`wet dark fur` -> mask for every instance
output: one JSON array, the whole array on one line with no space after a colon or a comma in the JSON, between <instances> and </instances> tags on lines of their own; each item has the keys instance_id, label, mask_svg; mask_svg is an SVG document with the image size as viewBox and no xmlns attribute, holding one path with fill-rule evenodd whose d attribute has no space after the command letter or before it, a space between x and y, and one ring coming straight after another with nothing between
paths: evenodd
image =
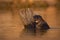
<instances>
[{"instance_id":1,"label":"wet dark fur","mask_svg":"<svg viewBox=\"0 0 60 40\"><path fill-rule=\"evenodd\" d=\"M47 22L44 21L42 17L41 16L41 20L42 20L40 25L39 23L40 27L39 25L40 28L40 31L45 30L46 30L50 29L49 24L48 26ZM27 29L29 31L36 32L36 27L37 23L35 22L30 23L32 24L25 25L25 29Z\"/></svg>"}]
</instances>

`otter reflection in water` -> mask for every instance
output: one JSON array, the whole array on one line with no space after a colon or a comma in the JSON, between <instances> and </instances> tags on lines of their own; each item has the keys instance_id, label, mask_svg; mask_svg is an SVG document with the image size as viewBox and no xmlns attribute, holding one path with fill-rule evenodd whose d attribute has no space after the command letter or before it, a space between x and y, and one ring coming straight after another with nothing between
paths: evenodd
<instances>
[{"instance_id":1,"label":"otter reflection in water","mask_svg":"<svg viewBox=\"0 0 60 40\"><path fill-rule=\"evenodd\" d=\"M36 33L36 30L39 30L41 32L46 31L51 28L49 26L47 23L47 21L46 23L40 15L34 15L33 18L34 20L31 24L25 25L25 30L26 28L28 32L29 31Z\"/></svg>"}]
</instances>

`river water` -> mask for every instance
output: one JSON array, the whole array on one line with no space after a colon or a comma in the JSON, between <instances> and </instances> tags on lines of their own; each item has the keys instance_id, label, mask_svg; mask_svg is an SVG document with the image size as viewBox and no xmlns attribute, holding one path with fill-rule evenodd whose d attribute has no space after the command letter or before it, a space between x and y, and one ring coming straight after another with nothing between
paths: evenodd
<instances>
[{"instance_id":1,"label":"river water","mask_svg":"<svg viewBox=\"0 0 60 40\"><path fill-rule=\"evenodd\" d=\"M36 13L40 13L38 14L41 15L43 18L49 25L51 29L47 30L47 32L42 32L44 33L38 32L35 34L34 34L30 32L31 33L27 32L27 33L22 29L24 29L23 24L21 21L20 16L19 17L18 13L11 14L14 13L9 11L5 12L7 11L3 12L0 12L0 40L60 40L60 14L59 10L55 7L53 6L49 6L47 9L43 10L38 9L36 10L32 10Z\"/></svg>"}]
</instances>

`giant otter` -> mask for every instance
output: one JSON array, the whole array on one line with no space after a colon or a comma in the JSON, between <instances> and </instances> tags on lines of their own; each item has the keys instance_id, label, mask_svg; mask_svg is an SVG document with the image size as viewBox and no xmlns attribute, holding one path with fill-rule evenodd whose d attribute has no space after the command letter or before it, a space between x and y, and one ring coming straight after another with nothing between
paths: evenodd
<instances>
[{"instance_id":1,"label":"giant otter","mask_svg":"<svg viewBox=\"0 0 60 40\"><path fill-rule=\"evenodd\" d=\"M27 29L27 31L31 31L35 33L36 33L36 29L38 28L40 30L46 30L50 29L49 24L48 26L47 21L46 23L40 15L34 15L33 18L34 21L31 23L27 25L25 25L25 29Z\"/></svg>"}]
</instances>

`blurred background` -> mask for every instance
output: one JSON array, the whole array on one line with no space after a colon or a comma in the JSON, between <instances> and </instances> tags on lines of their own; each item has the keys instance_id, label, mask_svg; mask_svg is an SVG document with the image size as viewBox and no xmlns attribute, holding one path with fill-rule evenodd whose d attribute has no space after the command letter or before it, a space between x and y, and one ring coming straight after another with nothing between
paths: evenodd
<instances>
[{"instance_id":1,"label":"blurred background","mask_svg":"<svg viewBox=\"0 0 60 40\"><path fill-rule=\"evenodd\" d=\"M0 0L0 40L40 40L40 39L43 40L60 40L59 36L60 38L60 0ZM37 13L42 16L45 21L47 22L51 29L47 32L49 33L45 33L47 34L45 35L41 38L37 36L36 37L28 36L25 35L20 39L20 35L24 35L22 33L22 31L24 28L23 21L22 23L19 13L20 8L21 9L25 9L26 8L32 8L34 13ZM28 38L27 39L27 37L28 37ZM34 39L32 39L32 38L33 38Z\"/></svg>"}]
</instances>

